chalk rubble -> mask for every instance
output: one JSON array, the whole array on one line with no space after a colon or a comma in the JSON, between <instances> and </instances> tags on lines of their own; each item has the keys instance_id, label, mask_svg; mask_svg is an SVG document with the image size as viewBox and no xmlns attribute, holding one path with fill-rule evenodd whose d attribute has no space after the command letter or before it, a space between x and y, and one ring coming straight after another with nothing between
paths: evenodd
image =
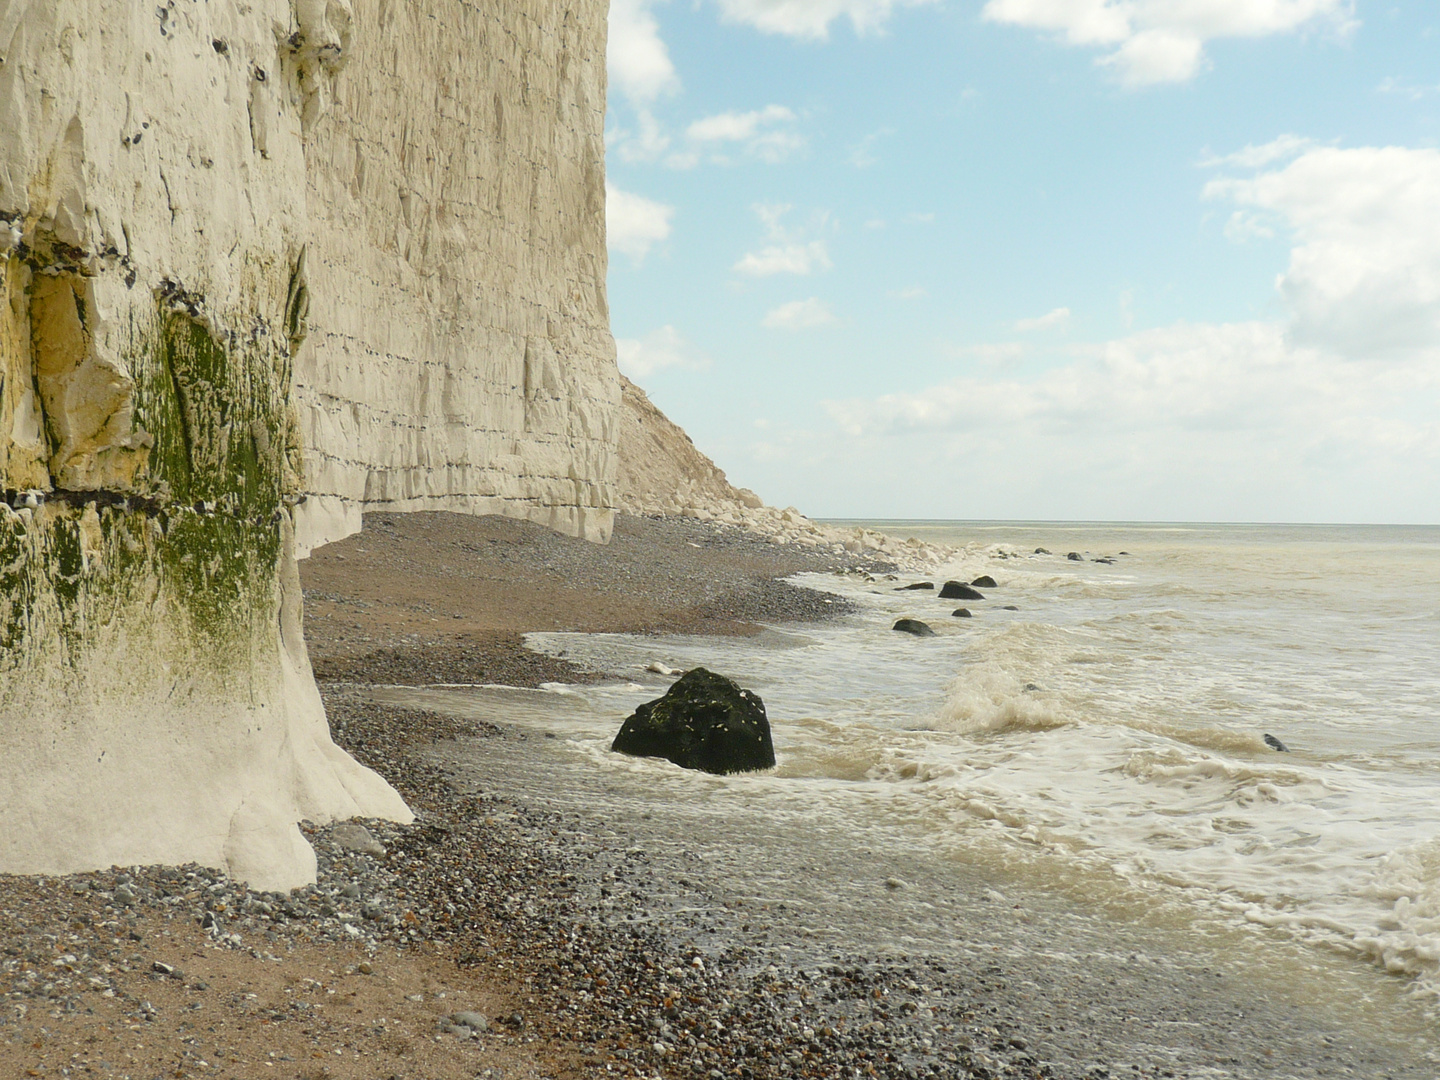
<instances>
[{"instance_id":1,"label":"chalk rubble","mask_svg":"<svg viewBox=\"0 0 1440 1080\"><path fill-rule=\"evenodd\" d=\"M618 464L615 484L616 508L628 513L687 517L741 528L777 543L793 543L841 554L870 555L893 562L903 570L921 573L950 561L957 555L956 549L911 538L902 540L871 529L828 526L809 519L793 506L782 509L769 506L751 490L734 488L714 462L696 448L688 436L649 401L645 392L624 378L618 422Z\"/></svg>"}]
</instances>

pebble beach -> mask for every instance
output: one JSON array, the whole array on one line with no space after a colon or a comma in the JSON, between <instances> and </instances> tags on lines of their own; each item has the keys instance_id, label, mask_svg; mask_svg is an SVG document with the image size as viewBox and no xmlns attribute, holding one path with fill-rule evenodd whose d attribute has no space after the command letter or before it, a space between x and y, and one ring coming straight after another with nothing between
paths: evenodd
<instances>
[{"instance_id":1,"label":"pebble beach","mask_svg":"<svg viewBox=\"0 0 1440 1080\"><path fill-rule=\"evenodd\" d=\"M664 796L620 814L602 810L603 777L562 772L544 727L419 707L404 694L439 685L581 683L615 677L524 650L521 634L538 630L746 634L766 625L845 616L840 599L780 580L803 570L885 574L894 567L862 555L767 543L737 529L680 519L621 518L612 547L598 548L513 522L442 515L374 516L364 533L316 553L304 568L308 640L336 742L395 785L418 816L411 826L375 821L304 827L320 858L317 885L285 895L255 893L205 867L132 867L60 878L0 877L0 1075L28 1076L377 1078L514 1077L1238 1077L1421 1076L1389 1053L1383 1032L1344 1031L1281 987L1261 998L1198 954L1169 951L1162 929L1138 924L1102 940L1079 926L1062 895L1000 893L977 875L950 877L942 894L904 850L857 850L840 864L818 868L768 835L763 821L716 816ZM904 948L864 949L845 921L903 920ZM844 882L840 906L817 900L819 879Z\"/></svg>"}]
</instances>

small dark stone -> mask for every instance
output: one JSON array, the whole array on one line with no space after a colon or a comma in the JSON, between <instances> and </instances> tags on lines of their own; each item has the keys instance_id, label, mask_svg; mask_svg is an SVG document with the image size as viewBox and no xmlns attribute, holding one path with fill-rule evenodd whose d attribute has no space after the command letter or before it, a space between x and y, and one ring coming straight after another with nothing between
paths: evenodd
<instances>
[{"instance_id":1,"label":"small dark stone","mask_svg":"<svg viewBox=\"0 0 1440 1080\"><path fill-rule=\"evenodd\" d=\"M1042 547L1037 547L1034 552L1034 554L1039 555L1050 555L1051 553L1049 550Z\"/></svg>"},{"instance_id":2,"label":"small dark stone","mask_svg":"<svg viewBox=\"0 0 1440 1080\"><path fill-rule=\"evenodd\" d=\"M1116 560L1112 557L1106 557L1094 558L1092 561L1097 563L1108 564L1106 565L1114 564Z\"/></svg>"},{"instance_id":3,"label":"small dark stone","mask_svg":"<svg viewBox=\"0 0 1440 1080\"><path fill-rule=\"evenodd\" d=\"M1263 735L1263 739L1266 744L1274 750L1280 752L1288 752L1289 748L1277 738L1267 733Z\"/></svg>"},{"instance_id":4,"label":"small dark stone","mask_svg":"<svg viewBox=\"0 0 1440 1080\"><path fill-rule=\"evenodd\" d=\"M1014 605L1003 605L1001 609L1004 610L1015 611L1019 610L1018 606Z\"/></svg>"},{"instance_id":5,"label":"small dark stone","mask_svg":"<svg viewBox=\"0 0 1440 1080\"><path fill-rule=\"evenodd\" d=\"M997 582L990 575L980 575L969 584L977 588L998 588Z\"/></svg>"},{"instance_id":6,"label":"small dark stone","mask_svg":"<svg viewBox=\"0 0 1440 1080\"><path fill-rule=\"evenodd\" d=\"M897 621L892 628L895 631L911 634L918 637L936 636L935 631L927 624L921 621L909 618L902 618Z\"/></svg>"},{"instance_id":7,"label":"small dark stone","mask_svg":"<svg viewBox=\"0 0 1440 1080\"><path fill-rule=\"evenodd\" d=\"M662 757L682 767L723 774L769 768L776 765L770 729L762 700L750 690L743 689L727 678L697 666L678 679L661 698L643 704L624 722L610 750L635 756Z\"/></svg>"},{"instance_id":8,"label":"small dark stone","mask_svg":"<svg viewBox=\"0 0 1440 1080\"><path fill-rule=\"evenodd\" d=\"M953 610L952 617L967 618L972 617L972 614L968 608L962 608L964 607Z\"/></svg>"},{"instance_id":9,"label":"small dark stone","mask_svg":"<svg viewBox=\"0 0 1440 1080\"><path fill-rule=\"evenodd\" d=\"M933 590L935 587L932 582L919 582L905 586L899 587L894 591Z\"/></svg>"},{"instance_id":10,"label":"small dark stone","mask_svg":"<svg viewBox=\"0 0 1440 1080\"><path fill-rule=\"evenodd\" d=\"M1024 687L1024 691L1039 691L1040 687L1036 684L1032 682L1033 683L1026 683Z\"/></svg>"},{"instance_id":11,"label":"small dark stone","mask_svg":"<svg viewBox=\"0 0 1440 1080\"><path fill-rule=\"evenodd\" d=\"M975 589L964 583L952 580L946 582L939 594L939 598L946 599L962 599L971 600L984 599L983 595Z\"/></svg>"},{"instance_id":12,"label":"small dark stone","mask_svg":"<svg viewBox=\"0 0 1440 1080\"><path fill-rule=\"evenodd\" d=\"M1079 552L1069 552L1066 557L1069 561L1084 561Z\"/></svg>"}]
</instances>

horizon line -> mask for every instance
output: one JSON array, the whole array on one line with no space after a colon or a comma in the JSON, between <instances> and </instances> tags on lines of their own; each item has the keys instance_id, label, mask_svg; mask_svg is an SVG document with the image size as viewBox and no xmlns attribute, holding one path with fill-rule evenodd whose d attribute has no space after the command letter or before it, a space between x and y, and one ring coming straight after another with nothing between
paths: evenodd
<instances>
[{"instance_id":1,"label":"horizon line","mask_svg":"<svg viewBox=\"0 0 1440 1080\"><path fill-rule=\"evenodd\" d=\"M829 524L860 522L915 525L1093 525L1198 526L1311 527L1366 527L1433 528L1440 527L1440 521L1413 522L1318 521L1185 520L1179 519L1056 519L965 518L871 517L851 516L831 517L815 516L811 520Z\"/></svg>"}]
</instances>

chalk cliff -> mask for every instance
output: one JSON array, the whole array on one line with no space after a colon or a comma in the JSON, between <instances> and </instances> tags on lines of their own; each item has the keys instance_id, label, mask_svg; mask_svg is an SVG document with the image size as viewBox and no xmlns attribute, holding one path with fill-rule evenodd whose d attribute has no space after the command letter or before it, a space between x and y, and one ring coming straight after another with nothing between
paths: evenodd
<instances>
[{"instance_id":1,"label":"chalk cliff","mask_svg":"<svg viewBox=\"0 0 1440 1080\"><path fill-rule=\"evenodd\" d=\"M300 634L297 553L356 528L364 506L507 512L600 540L609 535L619 387L605 313L603 211L604 4L531 0L392 2L388 0L2 0L0 25L0 595L0 871L61 872L116 863L199 860L271 889L312 880L315 860L295 823L361 814L408 819L400 797L332 744Z\"/></svg>"},{"instance_id":2,"label":"chalk cliff","mask_svg":"<svg viewBox=\"0 0 1440 1080\"><path fill-rule=\"evenodd\" d=\"M342 70L328 76L322 46L305 146L311 335L296 363L296 396L306 454L307 500L299 507L297 529L304 547L358 530L361 509L448 510L515 515L600 542L610 537L618 378L608 321L604 219L605 3L595 0L429 0L422 4L356 0L352 19L337 22Z\"/></svg>"}]
</instances>

